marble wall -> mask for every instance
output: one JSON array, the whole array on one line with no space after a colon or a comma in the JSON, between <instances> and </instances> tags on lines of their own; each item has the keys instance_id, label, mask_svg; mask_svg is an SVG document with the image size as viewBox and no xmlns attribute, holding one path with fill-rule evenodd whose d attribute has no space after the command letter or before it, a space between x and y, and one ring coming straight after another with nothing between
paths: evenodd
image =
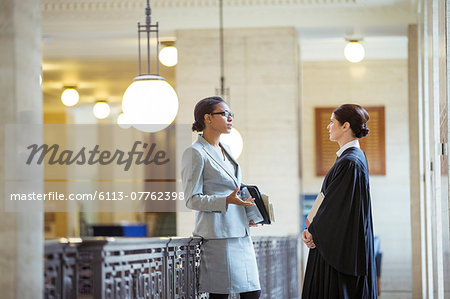
<instances>
[{"instance_id":1,"label":"marble wall","mask_svg":"<svg viewBox=\"0 0 450 299\"><path fill-rule=\"evenodd\" d=\"M232 125L241 132L244 142L244 148L239 160L243 173L243 182L256 185L265 193L269 194L275 208L276 224L253 229L253 235L286 235L299 233L299 157L298 153L299 143L299 90L298 49L297 32L292 28L267 28L265 29L239 29L225 30L225 68L226 86L230 88L231 109L236 115ZM215 95L215 89L220 86L219 51L219 30L180 30L176 32L177 38L176 45L180 54L176 74L177 93L181 102L176 124L186 124L185 131L189 130L193 120L193 109L196 102L205 97ZM177 223L178 235L190 235L193 228L194 213L178 213Z\"/></svg>"},{"instance_id":2,"label":"marble wall","mask_svg":"<svg viewBox=\"0 0 450 299\"><path fill-rule=\"evenodd\" d=\"M43 213L30 211L22 213L5 212L5 194L7 171L5 167L5 151L10 144L5 144L5 124L37 124L42 123L42 97L39 79L41 68L40 11L39 0L26 0L22 1L6 0L0 2L0 103L2 107L0 111L0 142L1 146L0 175L0 265L1 272L0 279L1 298L10 299L16 298L25 299L37 299L42 298L43 278ZM27 183L29 188L35 190L43 190L41 177L37 176L34 182Z\"/></svg>"}]
</instances>

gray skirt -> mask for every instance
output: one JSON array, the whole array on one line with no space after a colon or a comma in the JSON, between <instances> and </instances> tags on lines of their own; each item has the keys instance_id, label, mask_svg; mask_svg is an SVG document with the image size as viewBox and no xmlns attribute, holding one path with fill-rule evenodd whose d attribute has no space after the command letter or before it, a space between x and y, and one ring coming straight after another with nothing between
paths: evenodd
<instances>
[{"instance_id":1,"label":"gray skirt","mask_svg":"<svg viewBox=\"0 0 450 299\"><path fill-rule=\"evenodd\" d=\"M205 239L201 247L199 277L199 288L200 292L224 294L239 293L260 290L259 276L254 249L250 236L246 236L241 238L217 239Z\"/></svg>"}]
</instances>

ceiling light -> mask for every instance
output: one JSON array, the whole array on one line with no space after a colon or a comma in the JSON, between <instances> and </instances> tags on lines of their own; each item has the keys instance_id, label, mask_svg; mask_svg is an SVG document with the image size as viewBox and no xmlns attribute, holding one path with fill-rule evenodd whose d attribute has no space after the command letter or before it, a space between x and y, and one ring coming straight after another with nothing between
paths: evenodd
<instances>
[{"instance_id":1,"label":"ceiling light","mask_svg":"<svg viewBox=\"0 0 450 299\"><path fill-rule=\"evenodd\" d=\"M232 128L230 133L228 134L221 134L220 139L220 141L229 146L231 150L232 156L236 159L239 157L242 152L243 148L243 140L241 135L237 129L233 128Z\"/></svg>"},{"instance_id":2,"label":"ceiling light","mask_svg":"<svg viewBox=\"0 0 450 299\"><path fill-rule=\"evenodd\" d=\"M151 73L150 42L150 37L153 32L156 36L156 51L151 51L158 54L159 50L159 38L158 23L152 25L150 20L151 12L149 0L147 0L147 5L145 10L146 20L145 25L141 25L138 21L138 37L139 53L138 57L139 65L139 75L134 78L134 82L128 87L124 94L122 102L122 111L127 115L128 119L134 127L141 131L148 132L154 132L162 130L171 124L177 115L178 109L178 98L175 91L165 80L159 73L159 63L157 59L156 64L156 72ZM146 36L147 74L142 74L141 69L141 55L140 42L141 32Z\"/></svg>"},{"instance_id":3,"label":"ceiling light","mask_svg":"<svg viewBox=\"0 0 450 299\"><path fill-rule=\"evenodd\" d=\"M79 100L79 95L77 91L74 87L65 87L61 95L61 100L64 105L68 107L71 107L77 104Z\"/></svg>"},{"instance_id":4,"label":"ceiling light","mask_svg":"<svg viewBox=\"0 0 450 299\"><path fill-rule=\"evenodd\" d=\"M132 126L126 115L122 112L123 113L120 113L117 119L117 123L121 128L126 129Z\"/></svg>"},{"instance_id":5,"label":"ceiling light","mask_svg":"<svg viewBox=\"0 0 450 299\"><path fill-rule=\"evenodd\" d=\"M127 89L124 94L122 104L122 109L129 119L132 125L138 130L146 132L156 132L162 130L171 124L178 112L178 98L173 88L161 77L150 75L146 76L142 75L135 78L133 83Z\"/></svg>"},{"instance_id":6,"label":"ceiling light","mask_svg":"<svg viewBox=\"0 0 450 299\"><path fill-rule=\"evenodd\" d=\"M96 102L96 103L93 107L93 112L94 116L98 119L104 119L108 117L110 113L110 107L106 101L104 100L100 100Z\"/></svg>"},{"instance_id":7,"label":"ceiling light","mask_svg":"<svg viewBox=\"0 0 450 299\"><path fill-rule=\"evenodd\" d=\"M168 67L172 67L176 65L178 62L178 52L176 47L172 46L167 46L162 49L159 54L159 59L162 64Z\"/></svg>"},{"instance_id":8,"label":"ceiling light","mask_svg":"<svg viewBox=\"0 0 450 299\"><path fill-rule=\"evenodd\" d=\"M365 50L363 46L359 41L360 40L349 40L348 44L345 46L344 51L344 55L347 60L353 63L355 63L359 62L363 60L365 56Z\"/></svg>"}]
</instances>

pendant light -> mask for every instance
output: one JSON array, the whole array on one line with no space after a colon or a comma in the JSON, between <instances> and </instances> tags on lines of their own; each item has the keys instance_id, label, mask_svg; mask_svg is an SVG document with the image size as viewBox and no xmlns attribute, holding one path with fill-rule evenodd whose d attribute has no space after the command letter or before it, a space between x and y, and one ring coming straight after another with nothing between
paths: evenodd
<instances>
[{"instance_id":1,"label":"pendant light","mask_svg":"<svg viewBox=\"0 0 450 299\"><path fill-rule=\"evenodd\" d=\"M360 40L354 39L350 39L344 49L344 55L347 60L353 63L357 63L363 60L365 56L365 50L363 46L360 42Z\"/></svg>"},{"instance_id":2,"label":"pendant light","mask_svg":"<svg viewBox=\"0 0 450 299\"><path fill-rule=\"evenodd\" d=\"M129 121L127 116L122 112L122 114L121 112L117 118L117 123L121 128L126 129L130 127L131 127L130 121Z\"/></svg>"},{"instance_id":3,"label":"pendant light","mask_svg":"<svg viewBox=\"0 0 450 299\"><path fill-rule=\"evenodd\" d=\"M164 46L160 52L159 53L159 60L163 65L167 67L171 67L175 66L178 62L178 51L176 47L174 45L174 41L162 41L159 43L163 46Z\"/></svg>"},{"instance_id":4,"label":"pendant light","mask_svg":"<svg viewBox=\"0 0 450 299\"><path fill-rule=\"evenodd\" d=\"M216 89L216 94L220 96L225 100L228 98L228 103L231 107L231 100L229 96L229 88L225 88L224 62L224 48L223 25L223 0L219 0L220 33L220 68L221 72L220 83L221 84L220 89ZM242 152L243 148L243 140L241 135L238 130L233 127L229 134L221 134L220 141L230 147L233 156L236 160Z\"/></svg>"},{"instance_id":5,"label":"pendant light","mask_svg":"<svg viewBox=\"0 0 450 299\"><path fill-rule=\"evenodd\" d=\"M122 110L126 115L132 126L141 131L148 132L156 132L164 129L172 123L176 116L178 111L178 98L176 92L165 80L159 73L159 64L158 59L155 59L156 63L156 72L152 74L150 38L152 34L155 34L156 40L156 57L159 51L159 35L158 22L151 24L151 14L150 1L146 0L147 5L145 11L145 25L141 25L138 21L138 39L139 75L134 78L133 82L127 89L124 94L122 102ZM146 37L147 73L143 74L141 70L141 33L144 33Z\"/></svg>"},{"instance_id":6,"label":"pendant light","mask_svg":"<svg viewBox=\"0 0 450 299\"><path fill-rule=\"evenodd\" d=\"M241 135L239 131L233 127L230 132L229 134L221 134L220 141L229 146L231 150L232 156L236 159L239 157L242 152L243 148L243 140Z\"/></svg>"},{"instance_id":7,"label":"pendant light","mask_svg":"<svg viewBox=\"0 0 450 299\"><path fill-rule=\"evenodd\" d=\"M77 104L79 100L79 94L75 87L73 86L65 86L61 95L61 100L64 105L68 107L71 107Z\"/></svg>"},{"instance_id":8,"label":"pendant light","mask_svg":"<svg viewBox=\"0 0 450 299\"><path fill-rule=\"evenodd\" d=\"M110 113L110 107L106 100L98 100L93 107L93 112L94 116L98 119L104 119L108 117Z\"/></svg>"}]
</instances>

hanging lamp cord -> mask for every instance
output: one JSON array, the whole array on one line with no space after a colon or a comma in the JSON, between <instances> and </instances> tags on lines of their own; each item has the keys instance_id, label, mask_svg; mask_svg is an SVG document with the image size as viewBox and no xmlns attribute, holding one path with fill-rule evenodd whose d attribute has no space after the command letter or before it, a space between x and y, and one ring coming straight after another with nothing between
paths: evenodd
<instances>
[{"instance_id":1,"label":"hanging lamp cord","mask_svg":"<svg viewBox=\"0 0 450 299\"><path fill-rule=\"evenodd\" d=\"M221 76L220 81L221 79L221 87L220 92L222 97L226 96L225 95L225 84L224 65L224 43L223 24L223 0L219 0L220 6L220 56L220 60Z\"/></svg>"}]
</instances>

